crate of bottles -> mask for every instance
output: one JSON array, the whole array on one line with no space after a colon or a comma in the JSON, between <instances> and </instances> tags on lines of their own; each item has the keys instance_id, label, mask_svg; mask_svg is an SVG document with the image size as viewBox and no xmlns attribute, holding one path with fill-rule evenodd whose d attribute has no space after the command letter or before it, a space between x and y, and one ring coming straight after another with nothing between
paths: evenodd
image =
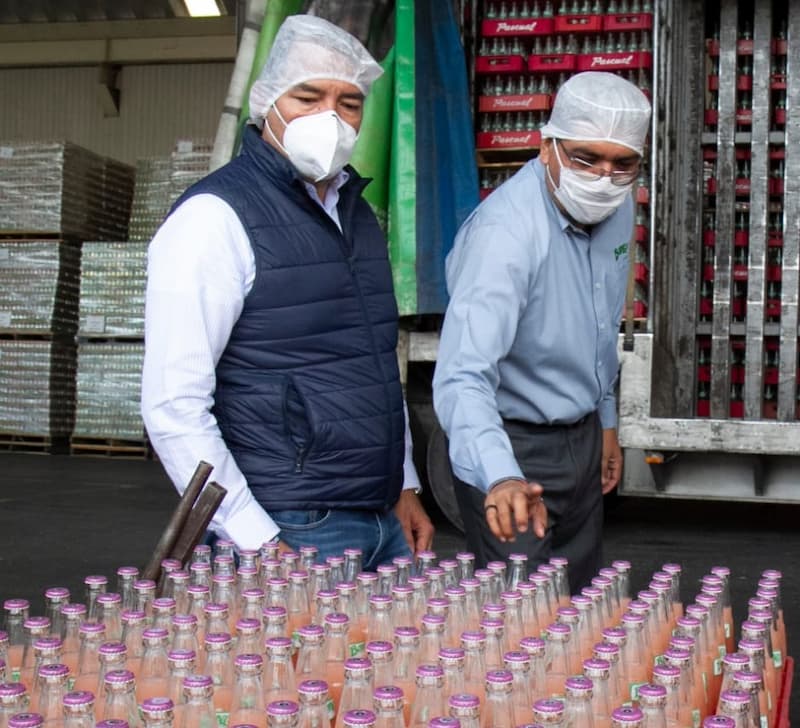
<instances>
[{"instance_id":1,"label":"crate of bottles","mask_svg":"<svg viewBox=\"0 0 800 728\"><path fill-rule=\"evenodd\" d=\"M74 335L77 327L77 312L80 266L80 249L77 243L54 240L24 240L2 239L0 243L0 333L23 335L28 334L40 335L51 334Z\"/></svg>"},{"instance_id":2,"label":"crate of bottles","mask_svg":"<svg viewBox=\"0 0 800 728\"><path fill-rule=\"evenodd\" d=\"M79 320L79 335L83 337L144 337L144 312L146 277L147 243L141 242L88 242L82 245Z\"/></svg>"}]
</instances>

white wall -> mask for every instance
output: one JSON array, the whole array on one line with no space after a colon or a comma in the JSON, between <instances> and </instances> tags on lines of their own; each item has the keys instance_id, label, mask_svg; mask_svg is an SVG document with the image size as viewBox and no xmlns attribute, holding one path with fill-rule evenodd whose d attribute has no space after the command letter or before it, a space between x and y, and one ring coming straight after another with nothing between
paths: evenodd
<instances>
[{"instance_id":1,"label":"white wall","mask_svg":"<svg viewBox=\"0 0 800 728\"><path fill-rule=\"evenodd\" d=\"M233 66L230 62L189 64L125 66L120 73L118 82L121 92L120 113L118 117L104 118L97 91L98 69L90 67L0 69L0 141L63 139L79 144L99 153L133 164L140 158L170 154L177 138L213 139Z\"/></svg>"}]
</instances>

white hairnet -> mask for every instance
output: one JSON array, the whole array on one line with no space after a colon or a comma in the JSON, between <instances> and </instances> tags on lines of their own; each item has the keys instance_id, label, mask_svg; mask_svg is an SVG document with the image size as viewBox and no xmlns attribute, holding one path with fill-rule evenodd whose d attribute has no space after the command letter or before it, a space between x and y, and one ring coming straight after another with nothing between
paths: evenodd
<instances>
[{"instance_id":1,"label":"white hairnet","mask_svg":"<svg viewBox=\"0 0 800 728\"><path fill-rule=\"evenodd\" d=\"M641 154L650 125L651 105L644 93L633 84L617 75L606 72L583 72L570 77L558 90L549 121L541 128L542 138L611 142L625 146Z\"/></svg>"},{"instance_id":2,"label":"white hairnet","mask_svg":"<svg viewBox=\"0 0 800 728\"><path fill-rule=\"evenodd\" d=\"M384 72L357 38L335 25L319 17L308 15L295 15L287 17L277 32L273 45L258 78L251 87L249 98L250 119L261 128L264 118L274 102L289 89L298 84L315 79L329 79L353 83L366 97L372 83Z\"/></svg>"}]
</instances>

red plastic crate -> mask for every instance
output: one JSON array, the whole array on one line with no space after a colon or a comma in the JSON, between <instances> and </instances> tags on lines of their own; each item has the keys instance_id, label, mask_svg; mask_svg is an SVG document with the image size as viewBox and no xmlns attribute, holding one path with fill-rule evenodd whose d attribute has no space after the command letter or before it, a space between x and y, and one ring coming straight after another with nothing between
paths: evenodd
<instances>
[{"instance_id":1,"label":"red plastic crate","mask_svg":"<svg viewBox=\"0 0 800 728\"><path fill-rule=\"evenodd\" d=\"M475 69L477 73L522 73L525 69L525 60L523 56L481 56L477 58Z\"/></svg>"},{"instance_id":2,"label":"red plastic crate","mask_svg":"<svg viewBox=\"0 0 800 728\"><path fill-rule=\"evenodd\" d=\"M709 316L713 315L713 301L709 298L701 298L699 302L699 312L701 316Z\"/></svg>"},{"instance_id":3,"label":"red plastic crate","mask_svg":"<svg viewBox=\"0 0 800 728\"><path fill-rule=\"evenodd\" d=\"M479 96L479 112L485 112L549 110L551 106L551 96L548 94L526 94L522 95Z\"/></svg>"},{"instance_id":4,"label":"red plastic crate","mask_svg":"<svg viewBox=\"0 0 800 728\"><path fill-rule=\"evenodd\" d=\"M481 35L490 37L501 36L551 35L554 30L554 18L516 18L514 19L487 19L482 21L481 30Z\"/></svg>"},{"instance_id":5,"label":"red plastic crate","mask_svg":"<svg viewBox=\"0 0 800 728\"><path fill-rule=\"evenodd\" d=\"M753 81L752 76L740 74L741 75L737 75L736 88L741 91L752 91Z\"/></svg>"},{"instance_id":6,"label":"red plastic crate","mask_svg":"<svg viewBox=\"0 0 800 728\"><path fill-rule=\"evenodd\" d=\"M768 181L768 194L777 196L778 195L782 195L784 191L784 180L781 178L770 178Z\"/></svg>"},{"instance_id":7,"label":"red plastic crate","mask_svg":"<svg viewBox=\"0 0 800 728\"><path fill-rule=\"evenodd\" d=\"M719 88L719 75L710 75L707 77L708 81L707 85L709 91L717 91Z\"/></svg>"},{"instance_id":8,"label":"red plastic crate","mask_svg":"<svg viewBox=\"0 0 800 728\"><path fill-rule=\"evenodd\" d=\"M716 231L713 229L707 229L703 231L703 244L711 247L715 246L716 235Z\"/></svg>"},{"instance_id":9,"label":"red plastic crate","mask_svg":"<svg viewBox=\"0 0 800 728\"><path fill-rule=\"evenodd\" d=\"M648 239L648 228L646 225L638 224L635 227L635 238L637 242L642 243L646 242Z\"/></svg>"},{"instance_id":10,"label":"red plastic crate","mask_svg":"<svg viewBox=\"0 0 800 728\"><path fill-rule=\"evenodd\" d=\"M519 149L538 148L541 140L540 131L512 131L490 132L479 132L476 137L476 147L479 149Z\"/></svg>"},{"instance_id":11,"label":"red plastic crate","mask_svg":"<svg viewBox=\"0 0 800 728\"><path fill-rule=\"evenodd\" d=\"M710 404L709 400L698 400L696 404L696 417L710 417Z\"/></svg>"},{"instance_id":12,"label":"red plastic crate","mask_svg":"<svg viewBox=\"0 0 800 728\"><path fill-rule=\"evenodd\" d=\"M560 15L555 18L555 25L554 29L556 33L593 33L600 32L603 28L603 15Z\"/></svg>"},{"instance_id":13,"label":"red plastic crate","mask_svg":"<svg viewBox=\"0 0 800 728\"><path fill-rule=\"evenodd\" d=\"M711 382L711 367L708 365L701 365L697 367L697 380L704 382Z\"/></svg>"},{"instance_id":14,"label":"red plastic crate","mask_svg":"<svg viewBox=\"0 0 800 728\"><path fill-rule=\"evenodd\" d=\"M648 266L644 263L636 263L634 267L634 277L636 282L646 284L649 279L649 273Z\"/></svg>"},{"instance_id":15,"label":"red plastic crate","mask_svg":"<svg viewBox=\"0 0 800 728\"><path fill-rule=\"evenodd\" d=\"M745 368L744 366L732 366L730 370L730 379L732 384L744 384L746 379Z\"/></svg>"},{"instance_id":16,"label":"red plastic crate","mask_svg":"<svg viewBox=\"0 0 800 728\"><path fill-rule=\"evenodd\" d=\"M574 54L538 54L532 55L528 58L528 69L535 72L564 71L572 71L576 69L577 65L577 56Z\"/></svg>"},{"instance_id":17,"label":"red plastic crate","mask_svg":"<svg viewBox=\"0 0 800 728\"><path fill-rule=\"evenodd\" d=\"M736 196L749 196L751 187L751 182L749 178L736 178L735 183L735 192Z\"/></svg>"},{"instance_id":18,"label":"red plastic crate","mask_svg":"<svg viewBox=\"0 0 800 728\"><path fill-rule=\"evenodd\" d=\"M603 23L603 29L606 31L621 31L644 30L652 29L653 25L653 20L652 13L639 13L629 14L612 14L604 16Z\"/></svg>"},{"instance_id":19,"label":"red plastic crate","mask_svg":"<svg viewBox=\"0 0 800 728\"><path fill-rule=\"evenodd\" d=\"M768 282L780 282L782 279L782 265L774 265L768 264L766 270L766 278Z\"/></svg>"},{"instance_id":20,"label":"red plastic crate","mask_svg":"<svg viewBox=\"0 0 800 728\"><path fill-rule=\"evenodd\" d=\"M786 76L782 74L775 73L770 76L770 88L773 90L786 90Z\"/></svg>"},{"instance_id":21,"label":"red plastic crate","mask_svg":"<svg viewBox=\"0 0 800 728\"><path fill-rule=\"evenodd\" d=\"M787 117L786 108L775 108L773 112L775 122L778 124L785 125Z\"/></svg>"},{"instance_id":22,"label":"red plastic crate","mask_svg":"<svg viewBox=\"0 0 800 728\"><path fill-rule=\"evenodd\" d=\"M767 299L765 306L765 315L771 317L779 317L781 314L781 299Z\"/></svg>"},{"instance_id":23,"label":"red plastic crate","mask_svg":"<svg viewBox=\"0 0 800 728\"><path fill-rule=\"evenodd\" d=\"M762 419L777 419L777 402L762 402Z\"/></svg>"},{"instance_id":24,"label":"red plastic crate","mask_svg":"<svg viewBox=\"0 0 800 728\"><path fill-rule=\"evenodd\" d=\"M709 56L715 57L719 55L719 39L706 39L706 49Z\"/></svg>"},{"instance_id":25,"label":"red plastic crate","mask_svg":"<svg viewBox=\"0 0 800 728\"><path fill-rule=\"evenodd\" d=\"M732 401L729 406L730 418L744 418L744 401Z\"/></svg>"},{"instance_id":26,"label":"red plastic crate","mask_svg":"<svg viewBox=\"0 0 800 728\"><path fill-rule=\"evenodd\" d=\"M716 126L718 122L718 109L705 109L704 114L704 123L709 126Z\"/></svg>"},{"instance_id":27,"label":"red plastic crate","mask_svg":"<svg viewBox=\"0 0 800 728\"><path fill-rule=\"evenodd\" d=\"M644 301L636 300L633 305L634 315L635 318L646 318L647 314L647 305Z\"/></svg>"},{"instance_id":28,"label":"red plastic crate","mask_svg":"<svg viewBox=\"0 0 800 728\"><path fill-rule=\"evenodd\" d=\"M779 369L776 367L767 367L764 371L764 383L767 384L777 385L779 382Z\"/></svg>"},{"instance_id":29,"label":"red plastic crate","mask_svg":"<svg viewBox=\"0 0 800 728\"><path fill-rule=\"evenodd\" d=\"M494 190L494 188L481 188L479 192L479 199L482 200L486 199Z\"/></svg>"},{"instance_id":30,"label":"red plastic crate","mask_svg":"<svg viewBox=\"0 0 800 728\"><path fill-rule=\"evenodd\" d=\"M602 71L633 70L652 67L652 53L648 51L619 51L621 52L580 54L577 61L577 71Z\"/></svg>"},{"instance_id":31,"label":"red plastic crate","mask_svg":"<svg viewBox=\"0 0 800 728\"><path fill-rule=\"evenodd\" d=\"M714 281L715 277L715 269L714 265L709 263L702 266L702 280L710 281Z\"/></svg>"},{"instance_id":32,"label":"red plastic crate","mask_svg":"<svg viewBox=\"0 0 800 728\"><path fill-rule=\"evenodd\" d=\"M745 264L733 264L733 273L732 278L736 281L747 281L748 277L748 266Z\"/></svg>"},{"instance_id":33,"label":"red plastic crate","mask_svg":"<svg viewBox=\"0 0 800 728\"><path fill-rule=\"evenodd\" d=\"M717 180L713 177L709 177L706 183L706 194L713 195L717 193Z\"/></svg>"},{"instance_id":34,"label":"red plastic crate","mask_svg":"<svg viewBox=\"0 0 800 728\"><path fill-rule=\"evenodd\" d=\"M792 657L787 656L784 661L781 677L781 682L775 716L775 728L790 728L790 703L792 688L794 669L794 661Z\"/></svg>"},{"instance_id":35,"label":"red plastic crate","mask_svg":"<svg viewBox=\"0 0 800 728\"><path fill-rule=\"evenodd\" d=\"M749 230L736 230L734 233L734 247L745 247L749 245Z\"/></svg>"},{"instance_id":36,"label":"red plastic crate","mask_svg":"<svg viewBox=\"0 0 800 728\"><path fill-rule=\"evenodd\" d=\"M737 55L752 55L753 53L754 43L752 39L738 39L736 45Z\"/></svg>"},{"instance_id":37,"label":"red plastic crate","mask_svg":"<svg viewBox=\"0 0 800 728\"><path fill-rule=\"evenodd\" d=\"M649 189L643 185L638 187L637 188L637 192L636 201L638 204L645 205L649 203Z\"/></svg>"},{"instance_id":38,"label":"red plastic crate","mask_svg":"<svg viewBox=\"0 0 800 728\"><path fill-rule=\"evenodd\" d=\"M736 123L743 126L752 126L752 109L746 109L742 110L736 110Z\"/></svg>"}]
</instances>

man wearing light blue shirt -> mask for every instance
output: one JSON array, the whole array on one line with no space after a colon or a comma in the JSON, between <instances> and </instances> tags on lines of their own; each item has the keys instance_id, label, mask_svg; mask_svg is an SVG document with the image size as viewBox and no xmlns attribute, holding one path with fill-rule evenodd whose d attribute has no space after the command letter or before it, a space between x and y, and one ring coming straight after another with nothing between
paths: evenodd
<instances>
[{"instance_id":1,"label":"man wearing light blue shirt","mask_svg":"<svg viewBox=\"0 0 800 728\"><path fill-rule=\"evenodd\" d=\"M542 129L541 152L473 212L459 231L445 270L451 299L445 319L434 381L434 403L438 417L448 437L451 462L457 479L456 492L466 529L468 546L481 564L522 550L534 565L557 555L568 559L570 587L573 593L590 581L601 564L602 495L618 485L623 460L616 435L617 336L626 290L633 216L632 183L638 175L650 117L650 103L636 86L610 73L581 73L568 80L559 91L549 123Z\"/></svg>"}]
</instances>

